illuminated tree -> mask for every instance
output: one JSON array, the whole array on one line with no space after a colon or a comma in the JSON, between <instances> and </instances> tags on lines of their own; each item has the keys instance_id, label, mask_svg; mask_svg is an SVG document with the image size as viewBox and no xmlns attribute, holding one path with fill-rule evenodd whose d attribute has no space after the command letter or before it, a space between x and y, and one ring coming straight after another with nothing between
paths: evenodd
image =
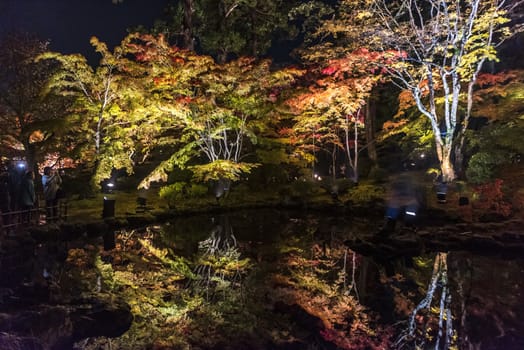
<instances>
[{"instance_id":1,"label":"illuminated tree","mask_svg":"<svg viewBox=\"0 0 524 350\"><path fill-rule=\"evenodd\" d=\"M453 161L455 154L461 160L460 154L456 153L462 136L466 129L471 112L473 87L485 61L496 60L496 46L511 34L507 26L509 16L514 5L503 0L491 1L476 0L465 2L444 0L432 1L414 1L402 0L393 2L375 1L373 9L380 21L376 32L384 49L397 51L400 58L397 64L388 66L388 71L399 86L410 91L419 110L429 120L433 134L440 167L444 180L451 181L456 177ZM461 109L460 101L467 100L465 108ZM464 85L466 94L463 96Z\"/></svg>"},{"instance_id":2,"label":"illuminated tree","mask_svg":"<svg viewBox=\"0 0 524 350\"><path fill-rule=\"evenodd\" d=\"M76 156L93 168L93 186L98 186L101 181L110 177L112 170L125 168L128 173L132 173L135 160L139 155L140 146L145 149L146 145L135 141L142 135L141 142L147 137L149 114L146 108L148 102L143 99L141 81L137 75L141 73L135 69L136 64L129 59L129 45L135 36L129 35L111 53L103 42L94 37L90 40L95 49L103 57L96 68L91 67L84 56L78 54L66 55L48 52L41 56L41 60L55 60L61 63L61 68L51 81L50 88L60 94L73 97L76 101L70 111L70 132L75 137Z\"/></svg>"},{"instance_id":3,"label":"illuminated tree","mask_svg":"<svg viewBox=\"0 0 524 350\"><path fill-rule=\"evenodd\" d=\"M434 349L440 349L442 341L442 349L449 349L456 344L456 332L453 328L453 318L451 306L451 294L448 271L448 253L439 252L436 256L433 265L432 275L425 296L415 308L412 312L410 316L408 329L400 334L397 343L401 348L409 346L425 348L427 341L435 344ZM421 329L420 324L426 325L427 329ZM422 309L427 311L423 317L422 313ZM433 307L432 304L438 304L438 307ZM423 323L418 321L425 318ZM429 332L433 332L432 327L435 331L434 334ZM434 310L438 310L438 315ZM437 298L437 302L433 301Z\"/></svg>"},{"instance_id":4,"label":"illuminated tree","mask_svg":"<svg viewBox=\"0 0 524 350\"><path fill-rule=\"evenodd\" d=\"M239 59L223 65L216 65L210 57L198 55L169 45L163 37L157 38L147 36L146 45L142 45L137 57L145 64L154 82L150 95L158 105L158 111L171 121L171 132L163 135L165 142L173 144L175 149L170 158L164 161L140 184L145 188L153 181L167 181L167 175L177 167L191 169L197 179L202 181L226 179L236 181L242 173L248 173L253 167L257 166L256 161L244 161L247 150L251 150L257 139L256 132L262 127L271 90L292 79L292 74L270 71L270 61L257 62L252 59Z\"/></svg>"},{"instance_id":5,"label":"illuminated tree","mask_svg":"<svg viewBox=\"0 0 524 350\"><path fill-rule=\"evenodd\" d=\"M358 182L358 163L361 144L359 140L360 131L364 126L365 115L363 109L374 87L381 79L380 70L378 66L378 61L384 61L382 54L361 49L342 58L329 60L321 71L321 77L308 87L308 91L289 101L299 114L295 127L295 131L304 137L303 147L310 148L314 153L318 147L327 146L332 156L332 167L331 172L334 178L337 172L336 165L336 156L337 150L342 150L347 158L345 162L351 170L351 178L354 182Z\"/></svg>"},{"instance_id":6,"label":"illuminated tree","mask_svg":"<svg viewBox=\"0 0 524 350\"><path fill-rule=\"evenodd\" d=\"M295 8L292 14L304 22L304 44L296 50L305 64L318 64L325 65L329 60L346 59L351 60L350 56L362 49L372 52L377 49L374 44L376 36L374 30L376 19L370 9L371 0L346 0L326 3L317 1L305 2ZM384 79L379 79L366 97L365 103L361 105L359 113L364 116L362 128L365 132L366 148L369 159L376 163L377 157L375 134L376 116L376 108L375 101L379 99L379 87L384 84ZM370 69L360 65L362 75L369 73ZM357 69L353 69L353 76L358 74Z\"/></svg>"},{"instance_id":7,"label":"illuminated tree","mask_svg":"<svg viewBox=\"0 0 524 350\"><path fill-rule=\"evenodd\" d=\"M58 144L64 120L64 110L67 105L67 100L53 94L46 90L49 79L57 67L56 62L35 62L36 57L47 50L47 44L28 34L20 33L15 33L5 37L0 44L0 124L2 129L1 142L4 155L17 156L23 156L31 169L42 156L45 151L51 149Z\"/></svg>"}]
</instances>

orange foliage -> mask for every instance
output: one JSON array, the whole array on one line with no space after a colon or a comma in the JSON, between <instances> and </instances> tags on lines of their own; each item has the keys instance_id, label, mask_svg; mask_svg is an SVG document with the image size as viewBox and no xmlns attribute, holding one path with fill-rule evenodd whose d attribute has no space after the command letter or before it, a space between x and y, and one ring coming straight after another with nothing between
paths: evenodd
<instances>
[{"instance_id":1,"label":"orange foliage","mask_svg":"<svg viewBox=\"0 0 524 350\"><path fill-rule=\"evenodd\" d=\"M399 104L397 114L392 118L398 118L404 115L405 112L416 105L415 101L411 92L407 90L404 90L399 93L398 100Z\"/></svg>"},{"instance_id":2,"label":"orange foliage","mask_svg":"<svg viewBox=\"0 0 524 350\"><path fill-rule=\"evenodd\" d=\"M508 71L510 72L501 72L496 74L484 73L478 75L477 81L477 85L482 88L490 86L499 85L503 85L517 78L517 74L514 72Z\"/></svg>"},{"instance_id":3,"label":"orange foliage","mask_svg":"<svg viewBox=\"0 0 524 350\"><path fill-rule=\"evenodd\" d=\"M325 271L333 271L341 268L341 262L345 255L346 249L343 245L335 242L328 248L320 244L314 244L308 254L289 253L285 256L283 264L288 270L273 276L271 289L274 293L274 297L288 305L297 305L305 312L318 320L319 333L325 340L332 343L339 349L353 350L362 349L385 349L390 347L393 336L393 330L379 325L373 320L373 315L352 296L347 294L340 286L341 280L328 278Z\"/></svg>"},{"instance_id":4,"label":"orange foliage","mask_svg":"<svg viewBox=\"0 0 524 350\"><path fill-rule=\"evenodd\" d=\"M383 125L383 129L387 131L392 130L405 125L408 121L407 119L402 119L398 121L387 120Z\"/></svg>"}]
</instances>

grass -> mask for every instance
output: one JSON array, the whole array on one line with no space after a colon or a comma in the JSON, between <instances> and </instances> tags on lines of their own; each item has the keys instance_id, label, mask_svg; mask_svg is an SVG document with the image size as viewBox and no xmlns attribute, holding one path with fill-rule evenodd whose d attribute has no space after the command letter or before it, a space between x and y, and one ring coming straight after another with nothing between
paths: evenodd
<instances>
[{"instance_id":1,"label":"grass","mask_svg":"<svg viewBox=\"0 0 524 350\"><path fill-rule=\"evenodd\" d=\"M123 217L136 214L140 212L137 204L138 192L134 191L114 191L113 193L107 194L99 193L91 197L83 199L78 199L74 197L68 199L67 203L68 207L68 220L73 222L80 221L94 221L102 218L104 203L104 198L111 200L115 200L115 217ZM147 211L148 210L167 210L167 204L160 198L156 192L145 193Z\"/></svg>"}]
</instances>

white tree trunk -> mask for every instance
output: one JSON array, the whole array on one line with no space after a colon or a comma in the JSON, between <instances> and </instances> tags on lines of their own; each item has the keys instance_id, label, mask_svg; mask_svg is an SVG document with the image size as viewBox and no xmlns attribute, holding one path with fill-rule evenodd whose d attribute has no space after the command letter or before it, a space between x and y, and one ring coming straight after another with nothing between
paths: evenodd
<instances>
[{"instance_id":1,"label":"white tree trunk","mask_svg":"<svg viewBox=\"0 0 524 350\"><path fill-rule=\"evenodd\" d=\"M430 121L442 174L445 181L453 181L456 176L453 164L454 156L453 152L460 150L472 107L472 88L485 60L496 59L495 47L507 38L508 34L502 29L506 24L505 18L514 10L517 3L504 0L485 1L481 0L462 1L458 0L402 0L395 2L376 0L374 9L381 27L383 50L391 50L397 53L397 62L386 67L397 85L411 92L419 110ZM468 85L468 99L465 114L460 109L462 85ZM462 161L460 151L456 159ZM498 42L493 42L494 37Z\"/></svg>"}]
</instances>

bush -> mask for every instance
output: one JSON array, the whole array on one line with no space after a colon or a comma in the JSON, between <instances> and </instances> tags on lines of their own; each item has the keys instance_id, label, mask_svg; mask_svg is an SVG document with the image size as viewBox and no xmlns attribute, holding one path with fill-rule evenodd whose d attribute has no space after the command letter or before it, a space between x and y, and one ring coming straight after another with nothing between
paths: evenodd
<instances>
[{"instance_id":1,"label":"bush","mask_svg":"<svg viewBox=\"0 0 524 350\"><path fill-rule=\"evenodd\" d=\"M285 197L289 197L295 199L305 199L321 192L322 191L320 183L306 180L302 178L297 180L293 182L288 186L282 187L278 192L280 196Z\"/></svg>"},{"instance_id":2,"label":"bush","mask_svg":"<svg viewBox=\"0 0 524 350\"><path fill-rule=\"evenodd\" d=\"M165 186L160 189L159 194L160 198L164 199L167 203L170 208L174 208L176 203L182 200L190 198L199 198L205 196L208 192L208 188L201 184L189 184L186 182L175 182L175 183Z\"/></svg>"},{"instance_id":3,"label":"bush","mask_svg":"<svg viewBox=\"0 0 524 350\"><path fill-rule=\"evenodd\" d=\"M477 186L474 191L474 208L481 210L485 214L495 214L506 218L511 215L512 207L511 203L507 202L503 190L503 180L497 178L495 181L485 184Z\"/></svg>"},{"instance_id":4,"label":"bush","mask_svg":"<svg viewBox=\"0 0 524 350\"><path fill-rule=\"evenodd\" d=\"M497 165L502 163L497 155L484 152L479 152L471 157L466 171L466 175L469 181L469 182L477 184L489 182L493 178L495 171Z\"/></svg>"},{"instance_id":5,"label":"bush","mask_svg":"<svg viewBox=\"0 0 524 350\"><path fill-rule=\"evenodd\" d=\"M304 198L309 197L320 192L320 184L316 182L304 180L305 179L301 179L294 181L291 185L291 195L297 197Z\"/></svg>"},{"instance_id":6,"label":"bush","mask_svg":"<svg viewBox=\"0 0 524 350\"><path fill-rule=\"evenodd\" d=\"M208 192L208 187L201 184L191 184L191 186L187 188L187 196L191 198L199 198L204 197Z\"/></svg>"},{"instance_id":7,"label":"bush","mask_svg":"<svg viewBox=\"0 0 524 350\"><path fill-rule=\"evenodd\" d=\"M383 199L385 195L385 191L382 186L378 186L371 184L360 184L354 187L349 191L350 199L353 203L364 203L373 201Z\"/></svg>"},{"instance_id":8,"label":"bush","mask_svg":"<svg viewBox=\"0 0 524 350\"><path fill-rule=\"evenodd\" d=\"M175 204L180 200L184 199L185 193L185 189L188 183L182 182L177 182L163 187L159 190L159 194L160 198L165 199L167 203L170 208L174 208Z\"/></svg>"}]
</instances>

